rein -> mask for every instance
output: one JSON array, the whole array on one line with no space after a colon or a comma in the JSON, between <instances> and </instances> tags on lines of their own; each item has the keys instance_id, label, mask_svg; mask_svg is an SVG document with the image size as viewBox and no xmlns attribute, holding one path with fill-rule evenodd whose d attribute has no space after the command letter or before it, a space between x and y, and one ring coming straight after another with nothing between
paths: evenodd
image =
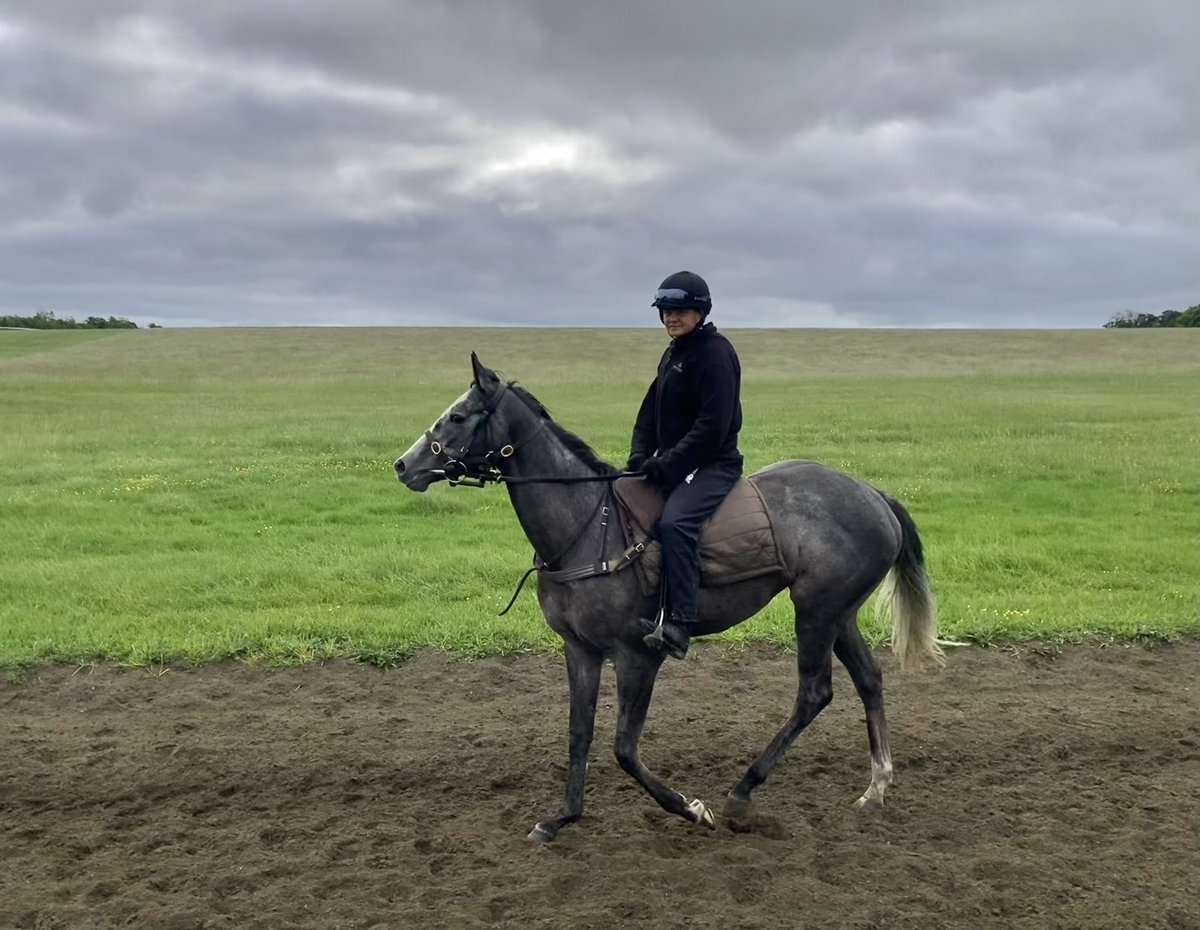
<instances>
[{"instance_id":1,"label":"rein","mask_svg":"<svg viewBox=\"0 0 1200 930\"><path fill-rule=\"evenodd\" d=\"M487 483L508 484L542 483L557 484L600 482L613 482L624 477L643 477L643 472L619 472L608 475L582 476L571 477L565 476L508 476L496 470L483 472L461 478L450 477L450 470L436 470L432 473L444 476L452 487L485 487Z\"/></svg>"}]
</instances>

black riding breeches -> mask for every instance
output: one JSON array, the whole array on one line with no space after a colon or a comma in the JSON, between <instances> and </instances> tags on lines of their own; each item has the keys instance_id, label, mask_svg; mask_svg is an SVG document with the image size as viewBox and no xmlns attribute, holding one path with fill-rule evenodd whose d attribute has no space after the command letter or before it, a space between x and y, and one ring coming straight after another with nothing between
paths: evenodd
<instances>
[{"instance_id":1,"label":"black riding breeches","mask_svg":"<svg viewBox=\"0 0 1200 930\"><path fill-rule=\"evenodd\" d=\"M700 468L689 482L685 481L672 490L666 501L657 529L662 549L662 580L665 585L667 605L672 618L686 626L696 621L701 566L698 551L698 542L702 525L717 509L742 474L741 463L733 465L714 465Z\"/></svg>"}]
</instances>

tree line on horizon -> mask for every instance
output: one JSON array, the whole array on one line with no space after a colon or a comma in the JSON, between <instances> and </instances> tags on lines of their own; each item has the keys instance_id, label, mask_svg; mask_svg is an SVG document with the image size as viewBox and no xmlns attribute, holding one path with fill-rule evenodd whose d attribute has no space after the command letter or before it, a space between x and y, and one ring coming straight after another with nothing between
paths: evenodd
<instances>
[{"instance_id":1,"label":"tree line on horizon","mask_svg":"<svg viewBox=\"0 0 1200 930\"><path fill-rule=\"evenodd\" d=\"M1184 311L1167 310L1160 314L1136 313L1129 311L1114 316L1108 323L1104 324L1104 328L1150 328L1173 327L1200 327L1200 304L1190 307Z\"/></svg>"},{"instance_id":2,"label":"tree line on horizon","mask_svg":"<svg viewBox=\"0 0 1200 930\"><path fill-rule=\"evenodd\" d=\"M8 315L0 316L0 327L9 328L54 329L138 329L138 325L134 321L114 316L104 317L90 316L82 321L77 321L73 318L57 318L52 311L40 311L32 316L22 316ZM157 323L151 323L148 328L161 328Z\"/></svg>"},{"instance_id":3,"label":"tree line on horizon","mask_svg":"<svg viewBox=\"0 0 1200 930\"><path fill-rule=\"evenodd\" d=\"M0 328L59 329L138 329L138 324L125 318L110 316L106 318L91 315L82 321L76 321L73 317L58 319L52 311L40 311L32 316L0 315ZM1127 311L1113 316L1103 328L1155 328L1200 327L1200 303L1183 311L1167 310L1160 314L1138 313ZM148 328L162 328L156 323L150 323Z\"/></svg>"}]
</instances>

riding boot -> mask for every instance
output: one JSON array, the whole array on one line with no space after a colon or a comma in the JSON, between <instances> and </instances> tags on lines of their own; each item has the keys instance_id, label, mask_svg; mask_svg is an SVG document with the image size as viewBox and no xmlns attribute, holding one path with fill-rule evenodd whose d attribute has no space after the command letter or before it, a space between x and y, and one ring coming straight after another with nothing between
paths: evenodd
<instances>
[{"instance_id":1,"label":"riding boot","mask_svg":"<svg viewBox=\"0 0 1200 930\"><path fill-rule=\"evenodd\" d=\"M665 646L670 656L677 659L682 659L686 656L690 642L696 631L696 623L694 619L680 617L674 614L670 621L665 622L663 626L663 637Z\"/></svg>"},{"instance_id":2,"label":"riding boot","mask_svg":"<svg viewBox=\"0 0 1200 930\"><path fill-rule=\"evenodd\" d=\"M666 620L660 625L656 625L642 638L645 645L655 651L665 649L672 658L683 659L688 651L691 637L695 635L695 621L672 615L671 620ZM641 620L644 628L651 626L651 621Z\"/></svg>"}]
</instances>

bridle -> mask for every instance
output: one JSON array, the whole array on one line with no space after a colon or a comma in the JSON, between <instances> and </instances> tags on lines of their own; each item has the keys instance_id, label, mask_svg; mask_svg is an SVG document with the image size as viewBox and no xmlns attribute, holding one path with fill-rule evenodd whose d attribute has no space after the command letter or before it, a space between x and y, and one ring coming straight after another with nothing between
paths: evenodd
<instances>
[{"instance_id":1,"label":"bridle","mask_svg":"<svg viewBox=\"0 0 1200 930\"><path fill-rule=\"evenodd\" d=\"M491 448L489 421L498 408L501 400L510 387L512 382L505 382L486 405L482 418L473 431L466 445L459 449L456 457L432 436L432 428L424 433L430 449L435 456L445 457L444 465L439 471L452 486L484 487L488 482L497 483L518 480L504 474L499 466L503 461L513 457L521 448L538 435L545 426L546 419L539 416L537 428L518 442L504 444L497 450ZM470 449L477 446L481 431L484 435L483 445L490 449L481 455L472 456Z\"/></svg>"}]
</instances>

